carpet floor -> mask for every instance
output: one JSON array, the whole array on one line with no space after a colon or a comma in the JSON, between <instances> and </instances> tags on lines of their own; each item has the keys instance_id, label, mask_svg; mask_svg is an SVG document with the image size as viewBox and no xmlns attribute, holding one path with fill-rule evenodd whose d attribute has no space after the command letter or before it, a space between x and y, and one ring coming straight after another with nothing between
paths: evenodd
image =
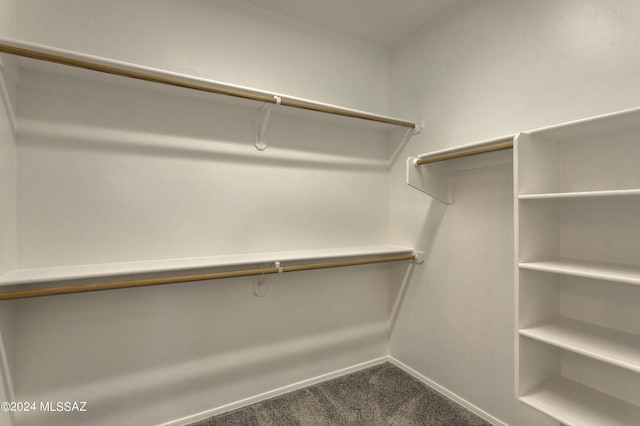
<instances>
[{"instance_id":1,"label":"carpet floor","mask_svg":"<svg viewBox=\"0 0 640 426\"><path fill-rule=\"evenodd\" d=\"M391 363L386 363L298 390L236 410L229 412L195 423L189 426L287 426L302 425L341 426L345 425L460 426L484 426L490 424L434 390L425 385Z\"/></svg>"}]
</instances>

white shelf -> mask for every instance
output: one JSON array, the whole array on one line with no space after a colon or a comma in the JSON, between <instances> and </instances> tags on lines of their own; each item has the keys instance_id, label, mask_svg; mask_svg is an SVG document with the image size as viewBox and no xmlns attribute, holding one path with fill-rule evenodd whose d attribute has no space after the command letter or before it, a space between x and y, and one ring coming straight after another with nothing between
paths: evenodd
<instances>
[{"instance_id":1,"label":"white shelf","mask_svg":"<svg viewBox=\"0 0 640 426\"><path fill-rule=\"evenodd\" d=\"M451 179L452 174L459 171L510 164L513 162L513 149L507 149L479 154L468 155L464 153L507 143L512 142L516 135L508 135L497 138L418 155L418 157L408 157L406 164L406 184L444 203L453 204L453 193ZM426 159L435 159L461 153L462 157L443 160L428 164L418 165L415 161Z\"/></svg>"},{"instance_id":2,"label":"white shelf","mask_svg":"<svg viewBox=\"0 0 640 426\"><path fill-rule=\"evenodd\" d=\"M621 197L632 196L640 196L640 189L625 189L621 190L590 191L571 192L549 193L525 194L518 195L518 200L532 200L555 199L589 198Z\"/></svg>"},{"instance_id":3,"label":"white shelf","mask_svg":"<svg viewBox=\"0 0 640 426\"><path fill-rule=\"evenodd\" d=\"M566 425L575 426L630 426L640 424L640 407L567 379L558 377L536 388L520 397L521 401Z\"/></svg>"},{"instance_id":4,"label":"white shelf","mask_svg":"<svg viewBox=\"0 0 640 426\"><path fill-rule=\"evenodd\" d=\"M197 97L204 96L208 99L222 103L250 107L257 110L265 104L278 104L278 111L285 111L290 115L301 115L332 122L336 121L373 129L416 128L416 124L407 120L292 96L203 78L125 62L13 39L0 37L0 53L12 55L21 68L41 71L97 81L105 81L125 86L142 87L161 92L179 93Z\"/></svg>"},{"instance_id":5,"label":"white shelf","mask_svg":"<svg viewBox=\"0 0 640 426\"><path fill-rule=\"evenodd\" d=\"M32 269L19 269L0 277L0 287L8 287L35 284L55 283L64 281L93 279L104 281L124 276L130 277L139 276L151 277L155 274L179 273L184 274L202 274L218 268L265 264L270 264L276 262L292 262L334 259L348 259L409 254L413 253L413 249L389 245L373 246L328 249L255 253L218 256L127 262L103 264L79 265Z\"/></svg>"},{"instance_id":6,"label":"white shelf","mask_svg":"<svg viewBox=\"0 0 640 426\"><path fill-rule=\"evenodd\" d=\"M638 119L640 116L640 108L629 109L573 121L551 126L527 131L526 133L534 136L538 136L550 141L561 141L587 139L595 137L604 137L615 134L634 132L640 130L640 123Z\"/></svg>"},{"instance_id":7,"label":"white shelf","mask_svg":"<svg viewBox=\"0 0 640 426\"><path fill-rule=\"evenodd\" d=\"M601 262L566 259L519 263L519 267L523 269L533 270L580 277L631 284L640 285L640 266Z\"/></svg>"},{"instance_id":8,"label":"white shelf","mask_svg":"<svg viewBox=\"0 0 640 426\"><path fill-rule=\"evenodd\" d=\"M640 284L640 247L637 236L640 229L640 169L637 164L640 153L640 109L633 109L522 133L517 136L515 144L516 239L519 271L516 275L516 310L519 320L516 333L516 379L521 401L567 425L585 426L640 425L640 374L640 336L637 326L640 314L634 302L640 295ZM524 271L541 271L547 274L532 274Z\"/></svg>"},{"instance_id":9,"label":"white shelf","mask_svg":"<svg viewBox=\"0 0 640 426\"><path fill-rule=\"evenodd\" d=\"M504 150L501 155L495 155L488 159L486 155L477 154L444 160L437 160L447 169L453 171L484 167L495 165L510 163L513 158L512 150ZM512 142L516 135L512 134L496 138L454 147L417 155L417 159L421 160L430 159L435 159L452 155L459 154L484 148L487 148L504 143Z\"/></svg>"},{"instance_id":10,"label":"white shelf","mask_svg":"<svg viewBox=\"0 0 640 426\"><path fill-rule=\"evenodd\" d=\"M567 318L554 318L520 330L518 334L604 362L640 373L640 335L638 335Z\"/></svg>"}]
</instances>

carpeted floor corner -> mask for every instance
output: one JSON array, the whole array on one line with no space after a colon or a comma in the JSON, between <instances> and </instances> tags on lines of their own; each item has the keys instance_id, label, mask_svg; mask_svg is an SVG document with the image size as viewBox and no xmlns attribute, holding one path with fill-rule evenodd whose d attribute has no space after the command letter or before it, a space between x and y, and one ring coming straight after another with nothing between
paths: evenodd
<instances>
[{"instance_id":1,"label":"carpeted floor corner","mask_svg":"<svg viewBox=\"0 0 640 426\"><path fill-rule=\"evenodd\" d=\"M325 426L362 425L373 426L377 425L428 426L484 426L490 424L469 411L430 388L389 362L299 390L195 423L189 426L267 426L320 425Z\"/></svg>"}]
</instances>

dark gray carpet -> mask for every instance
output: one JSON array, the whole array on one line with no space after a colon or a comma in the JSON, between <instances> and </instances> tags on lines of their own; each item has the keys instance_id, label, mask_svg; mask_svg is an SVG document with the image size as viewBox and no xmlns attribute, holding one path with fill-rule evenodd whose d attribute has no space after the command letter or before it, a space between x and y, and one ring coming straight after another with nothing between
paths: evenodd
<instances>
[{"instance_id":1,"label":"dark gray carpet","mask_svg":"<svg viewBox=\"0 0 640 426\"><path fill-rule=\"evenodd\" d=\"M195 423L189 426L224 426L235 425L239 426L340 425L390 425L415 426L419 425L438 426L488 425L490 424L422 383L400 369L389 363L374 367L299 390Z\"/></svg>"}]
</instances>

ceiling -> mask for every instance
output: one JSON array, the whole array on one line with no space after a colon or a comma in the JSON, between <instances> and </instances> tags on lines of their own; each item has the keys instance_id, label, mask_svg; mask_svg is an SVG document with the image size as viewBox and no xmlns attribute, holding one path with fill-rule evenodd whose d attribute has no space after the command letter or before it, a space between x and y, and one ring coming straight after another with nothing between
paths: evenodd
<instances>
[{"instance_id":1,"label":"ceiling","mask_svg":"<svg viewBox=\"0 0 640 426\"><path fill-rule=\"evenodd\" d=\"M317 26L387 49L392 48L404 39L417 31L438 15L451 8L463 0L244 0L250 3Z\"/></svg>"}]
</instances>

